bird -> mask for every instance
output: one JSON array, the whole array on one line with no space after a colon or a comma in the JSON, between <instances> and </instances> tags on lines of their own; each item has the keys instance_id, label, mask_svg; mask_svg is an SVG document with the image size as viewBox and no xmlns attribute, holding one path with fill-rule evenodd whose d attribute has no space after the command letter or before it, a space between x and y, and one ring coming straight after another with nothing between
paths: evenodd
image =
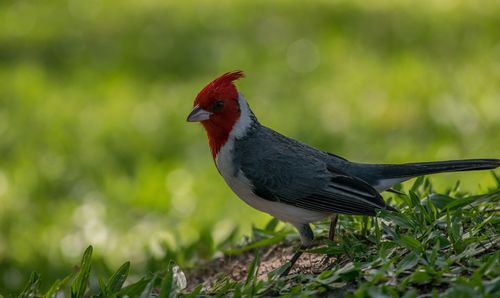
<instances>
[{"instance_id":1,"label":"bird","mask_svg":"<svg viewBox=\"0 0 500 298\"><path fill-rule=\"evenodd\" d=\"M187 122L200 122L206 132L211 153L218 171L232 191L247 204L280 220L291 224L298 230L301 246L291 259L286 274L300 256L304 249L313 246L315 236L309 224L326 219L331 219L329 238L333 241L338 214L375 216L378 210L398 211L384 201L380 193L391 190L394 185L419 176L444 172L451 172L494 169L500 166L500 159L473 159L395 164L373 164L354 162L332 153L317 149L304 143L285 136L261 124L258 120L244 97L235 86L235 81L244 77L243 71L232 71L221 75L206 85L195 97L192 109L187 118Z\"/></svg>"}]
</instances>

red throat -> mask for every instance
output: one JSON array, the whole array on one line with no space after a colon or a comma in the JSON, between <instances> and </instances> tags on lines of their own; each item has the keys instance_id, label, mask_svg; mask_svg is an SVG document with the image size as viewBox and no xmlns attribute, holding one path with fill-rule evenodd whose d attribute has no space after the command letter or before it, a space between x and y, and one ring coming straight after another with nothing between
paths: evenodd
<instances>
[{"instance_id":1,"label":"red throat","mask_svg":"<svg viewBox=\"0 0 500 298\"><path fill-rule=\"evenodd\" d=\"M220 123L216 123L215 121L203 121L202 123L206 131L211 152L214 159L215 160L220 150L226 143L228 139L234 125L239 118L240 114L238 113L233 113L230 118Z\"/></svg>"}]
</instances>

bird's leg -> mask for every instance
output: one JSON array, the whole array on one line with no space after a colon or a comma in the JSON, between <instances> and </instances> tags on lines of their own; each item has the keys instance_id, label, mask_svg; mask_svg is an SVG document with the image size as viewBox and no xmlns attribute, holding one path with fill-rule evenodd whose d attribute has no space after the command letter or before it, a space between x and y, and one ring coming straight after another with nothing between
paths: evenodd
<instances>
[{"instance_id":1,"label":"bird's leg","mask_svg":"<svg viewBox=\"0 0 500 298\"><path fill-rule=\"evenodd\" d=\"M336 227L338 220L338 214L334 214L331 218L331 220L329 232L328 239L332 241L334 240L335 235L336 231Z\"/></svg>"},{"instance_id":2,"label":"bird's leg","mask_svg":"<svg viewBox=\"0 0 500 298\"><path fill-rule=\"evenodd\" d=\"M292 258L287 262L291 264L280 274L280 277L283 277L288 275L294 265L303 253L305 248L306 247L300 246L298 250L296 251L292 257Z\"/></svg>"},{"instance_id":3,"label":"bird's leg","mask_svg":"<svg viewBox=\"0 0 500 298\"><path fill-rule=\"evenodd\" d=\"M305 249L309 247L313 244L314 236L314 235L308 223L304 224L294 224L294 225L298 230L301 240L301 245L299 248L288 262L291 264L288 267L284 272L280 274L280 278L281 277L288 275L294 265L303 253Z\"/></svg>"},{"instance_id":4,"label":"bird's leg","mask_svg":"<svg viewBox=\"0 0 500 298\"><path fill-rule=\"evenodd\" d=\"M328 235L328 239L331 241L334 241L335 236L336 232L336 227L338 220L338 214L335 213L331 218L330 227ZM327 265L330 259L330 256L326 254L321 262L323 265Z\"/></svg>"}]
</instances>

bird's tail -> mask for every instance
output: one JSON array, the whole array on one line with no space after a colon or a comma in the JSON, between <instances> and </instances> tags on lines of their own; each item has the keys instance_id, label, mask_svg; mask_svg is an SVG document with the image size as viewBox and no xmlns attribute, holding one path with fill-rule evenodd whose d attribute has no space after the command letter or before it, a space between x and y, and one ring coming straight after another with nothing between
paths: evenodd
<instances>
[{"instance_id":1,"label":"bird's tail","mask_svg":"<svg viewBox=\"0 0 500 298\"><path fill-rule=\"evenodd\" d=\"M381 175L388 178L403 177L411 177L444 172L451 172L466 171L479 170L494 169L500 166L500 159L469 159L467 160L455 160L432 162L426 162L412 163L388 165L382 165L381 170Z\"/></svg>"},{"instance_id":2,"label":"bird's tail","mask_svg":"<svg viewBox=\"0 0 500 298\"><path fill-rule=\"evenodd\" d=\"M393 186L393 185L418 176L446 172L468 171L494 169L500 166L500 159L468 159L466 160L454 160L431 162L425 162L398 164L379 164L363 165L368 170L360 174L358 178L363 179L370 184L376 189L380 191L385 190Z\"/></svg>"}]
</instances>

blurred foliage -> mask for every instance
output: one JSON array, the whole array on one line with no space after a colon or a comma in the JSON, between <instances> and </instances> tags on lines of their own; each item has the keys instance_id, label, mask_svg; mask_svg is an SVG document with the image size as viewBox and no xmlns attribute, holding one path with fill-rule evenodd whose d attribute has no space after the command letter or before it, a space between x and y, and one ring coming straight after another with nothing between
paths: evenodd
<instances>
[{"instance_id":1,"label":"blurred foliage","mask_svg":"<svg viewBox=\"0 0 500 298\"><path fill-rule=\"evenodd\" d=\"M499 157L500 133L500 5L498 1L314 1L304 2L278 1L182 1L80 0L26 1L0 1L0 208L0 288L8 292L21 287L32 269L42 273L43 278L53 280L72 264L77 264L84 249L91 243L100 254L103 272L130 259L137 271L164 266L172 254L186 263L210 256L218 244L235 236L234 229L239 226L239 233L249 232L251 223L262 225L269 217L246 206L232 194L214 168L201 127L184 122L196 94L209 80L226 71L243 69L248 77L238 83L261 122L287 135L353 160L371 162L396 162L481 157ZM472 191L483 190L494 183L489 173L445 174L432 179L442 189L460 177L463 188Z\"/></svg>"}]
</instances>

